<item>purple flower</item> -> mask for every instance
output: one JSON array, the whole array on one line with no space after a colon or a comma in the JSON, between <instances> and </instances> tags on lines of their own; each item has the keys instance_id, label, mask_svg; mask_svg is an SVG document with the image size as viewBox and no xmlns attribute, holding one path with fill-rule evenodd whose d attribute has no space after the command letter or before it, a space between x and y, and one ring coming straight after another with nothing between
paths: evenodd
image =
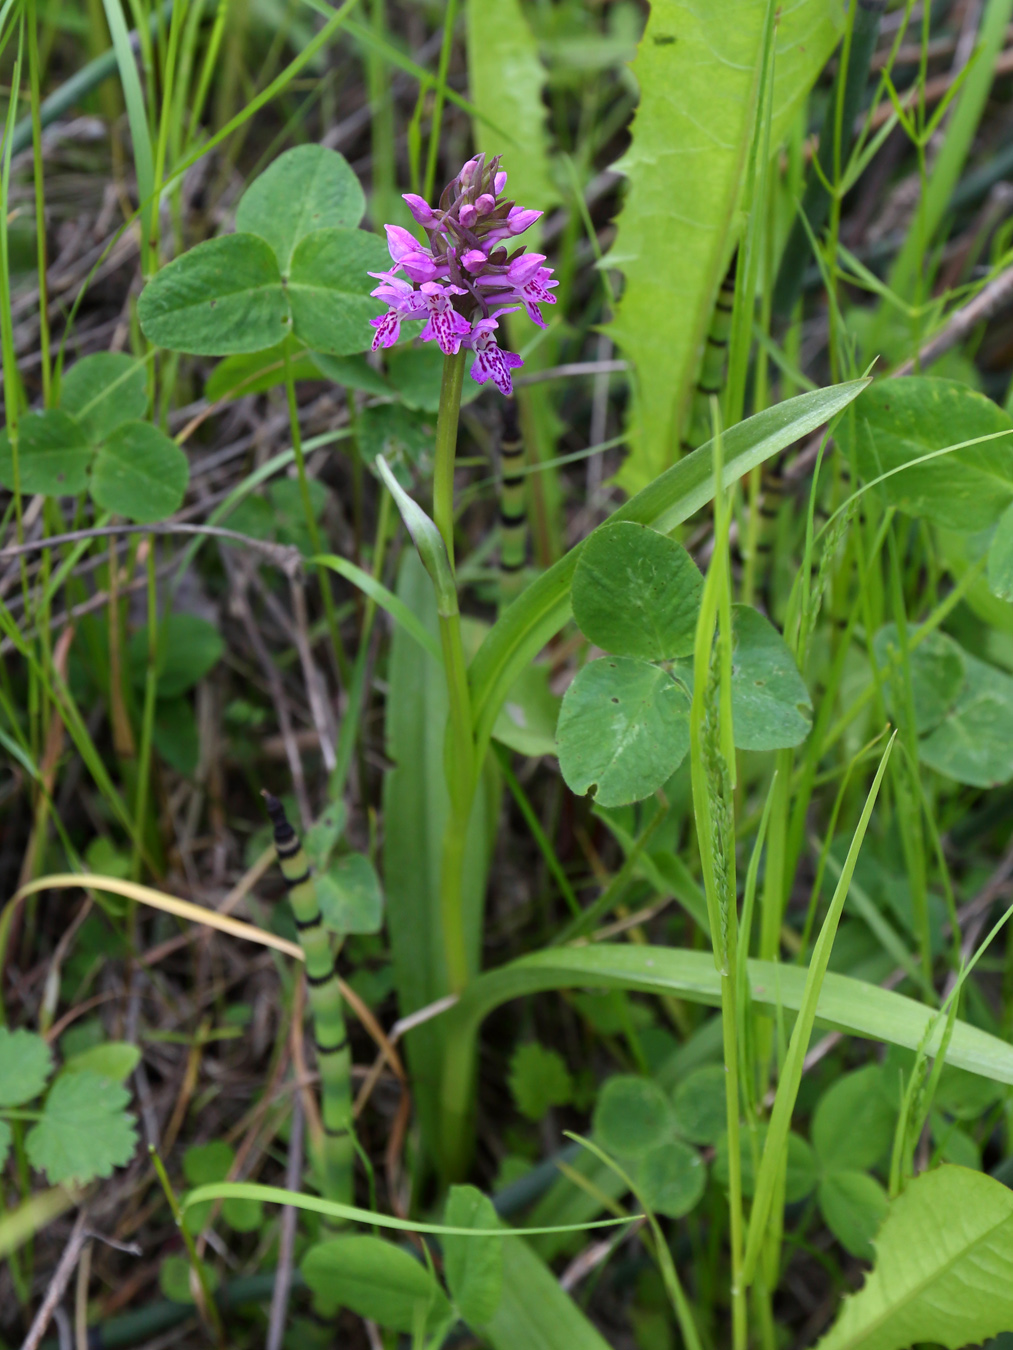
<instances>
[{"instance_id":1,"label":"purple flower","mask_svg":"<svg viewBox=\"0 0 1013 1350\"><path fill-rule=\"evenodd\" d=\"M392 265L388 272L371 274L382 283L371 293L389 307L387 313L370 321L376 332L372 348L387 347L398 341L403 319L427 319L419 340L437 342L444 354L454 355L464 347L475 351L471 375L479 384L492 380L505 395L513 389L511 371L522 365L521 357L500 348L496 335L500 315L523 307L533 322L545 328L540 305L555 303L555 281L543 255L512 247L508 242L528 229L543 215L503 197L507 179L498 157L476 156L466 162L434 207L415 193L403 194L406 205L426 236L425 244L399 225L385 226Z\"/></svg>"},{"instance_id":2,"label":"purple flower","mask_svg":"<svg viewBox=\"0 0 1013 1350\"><path fill-rule=\"evenodd\" d=\"M491 380L504 396L510 396L513 390L511 370L523 366L523 361L519 355L499 348L494 329L498 327L496 318L492 316L475 321L468 344L476 353L471 372L472 378L480 384Z\"/></svg>"},{"instance_id":3,"label":"purple flower","mask_svg":"<svg viewBox=\"0 0 1013 1350\"><path fill-rule=\"evenodd\" d=\"M420 286L420 295L428 315L428 321L420 336L422 341L435 339L445 355L455 355L460 348L462 339L471 333L471 325L452 305L453 296L468 294L465 290L456 286L443 286L434 282L427 282Z\"/></svg>"}]
</instances>

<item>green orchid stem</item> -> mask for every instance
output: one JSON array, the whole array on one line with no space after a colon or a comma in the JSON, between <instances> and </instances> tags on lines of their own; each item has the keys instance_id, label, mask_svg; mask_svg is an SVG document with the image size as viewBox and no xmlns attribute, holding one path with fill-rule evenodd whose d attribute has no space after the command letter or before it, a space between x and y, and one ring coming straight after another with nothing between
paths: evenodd
<instances>
[{"instance_id":1,"label":"green orchid stem","mask_svg":"<svg viewBox=\"0 0 1013 1350\"><path fill-rule=\"evenodd\" d=\"M444 361L435 445L434 503L433 518L444 540L452 571L454 567L454 475L459 415L463 382L465 353L462 348L456 355L446 356Z\"/></svg>"}]
</instances>

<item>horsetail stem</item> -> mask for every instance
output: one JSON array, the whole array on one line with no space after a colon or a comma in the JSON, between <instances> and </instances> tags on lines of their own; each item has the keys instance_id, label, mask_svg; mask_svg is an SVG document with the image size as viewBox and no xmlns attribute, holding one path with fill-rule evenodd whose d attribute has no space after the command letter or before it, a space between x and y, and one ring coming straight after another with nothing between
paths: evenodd
<instances>
[{"instance_id":1,"label":"horsetail stem","mask_svg":"<svg viewBox=\"0 0 1013 1350\"><path fill-rule=\"evenodd\" d=\"M265 790L262 794L273 828L275 849L288 894L305 961L308 996L313 1022L313 1036L321 1082L321 1112L324 1130L321 1165L324 1197L345 1204L353 1203L355 1142L353 1130L350 1053L342 999L330 934L324 926L312 872L300 838L288 820L282 803Z\"/></svg>"}]
</instances>

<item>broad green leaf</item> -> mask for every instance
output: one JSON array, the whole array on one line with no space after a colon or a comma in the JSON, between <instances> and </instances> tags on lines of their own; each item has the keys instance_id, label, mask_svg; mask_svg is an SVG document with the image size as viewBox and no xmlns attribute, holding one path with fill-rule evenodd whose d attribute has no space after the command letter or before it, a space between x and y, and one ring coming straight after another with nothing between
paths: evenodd
<instances>
[{"instance_id":1,"label":"broad green leaf","mask_svg":"<svg viewBox=\"0 0 1013 1350\"><path fill-rule=\"evenodd\" d=\"M94 452L78 422L64 411L46 410L27 414L19 423L18 454L19 483L22 493L41 493L53 496L79 494L88 486L88 474ZM8 434L5 430L0 433L0 483L9 490L14 490L14 465Z\"/></svg>"},{"instance_id":2,"label":"broad green leaf","mask_svg":"<svg viewBox=\"0 0 1013 1350\"><path fill-rule=\"evenodd\" d=\"M636 1175L637 1183L648 1206L655 1212L674 1219L682 1217L693 1209L702 1197L706 1186L707 1171L700 1153L679 1140L669 1140L660 1144L641 1158Z\"/></svg>"},{"instance_id":3,"label":"broad green leaf","mask_svg":"<svg viewBox=\"0 0 1013 1350\"><path fill-rule=\"evenodd\" d=\"M790 1132L787 1137L787 1163L785 1187L785 1199L790 1203L804 1199L816 1187L818 1175L815 1157L808 1143L798 1134ZM753 1196L756 1187L757 1173L754 1163L753 1148L745 1126L740 1129L740 1144L742 1163L742 1189L745 1196ZM725 1132L718 1141L713 1164L713 1177L725 1188L729 1183L729 1159L728 1136ZM762 1153L767 1134L766 1124L757 1128L756 1147L758 1153Z\"/></svg>"},{"instance_id":4,"label":"broad green leaf","mask_svg":"<svg viewBox=\"0 0 1013 1350\"><path fill-rule=\"evenodd\" d=\"M994 594L1005 601L1013 601L1013 503L1003 513L998 522L988 552L988 582Z\"/></svg>"},{"instance_id":5,"label":"broad green leaf","mask_svg":"<svg viewBox=\"0 0 1013 1350\"><path fill-rule=\"evenodd\" d=\"M127 1165L137 1144L133 1116L125 1111L130 1094L121 1086L86 1069L70 1074L61 1074L55 1081L46 1099L41 1119L28 1131L25 1141L27 1155L33 1167L45 1171L50 1183L71 1182L83 1185L94 1179L110 1177L114 1166Z\"/></svg>"},{"instance_id":6,"label":"broad green leaf","mask_svg":"<svg viewBox=\"0 0 1013 1350\"><path fill-rule=\"evenodd\" d=\"M235 1159L235 1150L223 1140L212 1140L205 1144L188 1147L183 1156L183 1174L190 1186L195 1187L225 1180ZM195 1235L201 1231L212 1214L213 1201L187 1207L183 1220L188 1232Z\"/></svg>"},{"instance_id":7,"label":"broad green leaf","mask_svg":"<svg viewBox=\"0 0 1013 1350\"><path fill-rule=\"evenodd\" d=\"M153 742L164 763L180 774L188 777L195 773L200 759L200 738L193 702L185 696L174 698L159 697L156 705L153 732Z\"/></svg>"},{"instance_id":8,"label":"broad green leaf","mask_svg":"<svg viewBox=\"0 0 1013 1350\"><path fill-rule=\"evenodd\" d=\"M278 264L268 243L252 234L231 234L208 240L168 263L144 288L138 302L138 316L145 335L158 347L200 355L219 356L260 351L274 347L289 333L292 322Z\"/></svg>"},{"instance_id":9,"label":"broad green leaf","mask_svg":"<svg viewBox=\"0 0 1013 1350\"><path fill-rule=\"evenodd\" d=\"M522 671L563 626L569 616L572 578L583 544L578 544L550 569L535 580L496 622L471 664L472 705L479 745L485 745L503 700ZM840 413L866 386L866 381L855 381L784 401L728 429L723 438L723 485L728 489L747 472ZM712 443L708 443L673 466L615 513L611 520L632 520L667 533L711 501L715 481Z\"/></svg>"},{"instance_id":10,"label":"broad green leaf","mask_svg":"<svg viewBox=\"0 0 1013 1350\"><path fill-rule=\"evenodd\" d=\"M1013 776L1013 677L965 653L966 680L947 717L918 746L921 761L942 774L972 786L989 787L1008 782Z\"/></svg>"},{"instance_id":11,"label":"broad green leaf","mask_svg":"<svg viewBox=\"0 0 1013 1350\"><path fill-rule=\"evenodd\" d=\"M59 404L62 411L74 417L90 443L98 443L124 422L143 419L147 408L147 365L126 353L106 352L87 356L75 363L61 379Z\"/></svg>"},{"instance_id":12,"label":"broad green leaf","mask_svg":"<svg viewBox=\"0 0 1013 1350\"><path fill-rule=\"evenodd\" d=\"M966 673L965 653L958 643L942 632L934 631L907 653L916 728L920 736L932 731L946 716L964 685ZM873 653L877 666L884 675L901 680L896 624L889 623L876 633L873 643ZM892 695L892 681L888 679L886 685L888 695Z\"/></svg>"},{"instance_id":13,"label":"broad green leaf","mask_svg":"<svg viewBox=\"0 0 1013 1350\"><path fill-rule=\"evenodd\" d=\"M217 629L205 619L190 613L173 613L160 622L158 655L159 695L168 698L179 696L194 686L212 670L224 653L224 643ZM148 626L144 625L132 635L128 648L128 661L133 682L139 686L145 681L148 658Z\"/></svg>"},{"instance_id":14,"label":"broad green leaf","mask_svg":"<svg viewBox=\"0 0 1013 1350\"><path fill-rule=\"evenodd\" d=\"M639 1158L656 1148L670 1135L672 1124L672 1113L668 1097L652 1079L632 1075L613 1075L603 1085L594 1110L593 1125L595 1138L609 1152L621 1158Z\"/></svg>"},{"instance_id":15,"label":"broad green leaf","mask_svg":"<svg viewBox=\"0 0 1013 1350\"><path fill-rule=\"evenodd\" d=\"M420 1261L392 1243L372 1236L351 1235L334 1238L315 1245L304 1255L300 1269L310 1289L329 1304L344 1307L389 1329L409 1333L415 1329L417 1319L431 1331L446 1322L452 1316L448 1301L431 1273Z\"/></svg>"},{"instance_id":16,"label":"broad green leaf","mask_svg":"<svg viewBox=\"0 0 1013 1350\"><path fill-rule=\"evenodd\" d=\"M43 1091L52 1069L52 1059L49 1047L42 1037L23 1029L12 1031L0 1025L0 1108L21 1106L36 1097Z\"/></svg>"},{"instance_id":17,"label":"broad green leaf","mask_svg":"<svg viewBox=\"0 0 1013 1350\"><path fill-rule=\"evenodd\" d=\"M892 1142L897 1111L884 1091L883 1073L879 1065L868 1065L836 1079L822 1096L813 1115L810 1138L824 1172L851 1169L861 1171L871 1168L880 1160Z\"/></svg>"},{"instance_id":18,"label":"broad green leaf","mask_svg":"<svg viewBox=\"0 0 1013 1350\"><path fill-rule=\"evenodd\" d=\"M0 1170L3 1169L6 1163L12 1141L12 1133L10 1125L5 1120L0 1120Z\"/></svg>"},{"instance_id":19,"label":"broad green leaf","mask_svg":"<svg viewBox=\"0 0 1013 1350\"><path fill-rule=\"evenodd\" d=\"M383 874L387 897L388 925L400 1013L403 1017L447 994L440 912L441 845L449 809L444 763L447 699L443 663L428 651L421 651L416 638L399 623L394 627L388 669L389 690L385 710L385 752L394 767L383 776ZM464 871L464 921L470 970L478 970L492 821L498 818L498 789L489 770L476 796L467 836ZM440 1139L436 1107L446 1030L444 1018L436 1018L407 1033L405 1044L426 1149L436 1157ZM414 550L403 550L396 595L428 633L438 652L439 630L432 584Z\"/></svg>"},{"instance_id":20,"label":"broad green leaf","mask_svg":"<svg viewBox=\"0 0 1013 1350\"><path fill-rule=\"evenodd\" d=\"M245 191L236 212L236 230L259 236L271 246L283 275L287 275L296 247L310 233L328 227L357 227L365 211L365 198L357 177L342 154L320 145L306 144L290 149L278 157Z\"/></svg>"},{"instance_id":21,"label":"broad green leaf","mask_svg":"<svg viewBox=\"0 0 1013 1350\"><path fill-rule=\"evenodd\" d=\"M662 668L627 657L608 657L588 663L578 674L564 695L556 731L560 769L570 790L581 796L594 787L597 804L606 807L620 806L648 797L668 780L685 757L689 747L689 701L684 687Z\"/></svg>"},{"instance_id":22,"label":"broad green leaf","mask_svg":"<svg viewBox=\"0 0 1013 1350\"><path fill-rule=\"evenodd\" d=\"M692 652L703 586L702 576L682 544L641 524L622 521L593 532L581 552L574 572L571 599L575 621L588 639L606 651L625 656L654 660L685 656Z\"/></svg>"},{"instance_id":23,"label":"broad green leaf","mask_svg":"<svg viewBox=\"0 0 1013 1350\"><path fill-rule=\"evenodd\" d=\"M135 1044L119 1041L109 1041L81 1052L68 1059L63 1069L64 1074L88 1070L113 1082L123 1083L135 1069L141 1058L140 1050Z\"/></svg>"},{"instance_id":24,"label":"broad green leaf","mask_svg":"<svg viewBox=\"0 0 1013 1350\"><path fill-rule=\"evenodd\" d=\"M315 822L305 833L303 841L304 848L312 866L319 870L324 869L336 844L341 837L347 824L347 809L343 801L331 801Z\"/></svg>"},{"instance_id":25,"label":"broad green leaf","mask_svg":"<svg viewBox=\"0 0 1013 1350\"><path fill-rule=\"evenodd\" d=\"M741 749L761 751L792 747L801 743L809 733L812 716L811 698L792 656L781 636L769 621L751 606L736 604L733 608L733 643L731 694L735 746Z\"/></svg>"},{"instance_id":26,"label":"broad green leaf","mask_svg":"<svg viewBox=\"0 0 1013 1350\"><path fill-rule=\"evenodd\" d=\"M550 176L544 95L546 72L538 53L538 48L519 0L497 0L493 5L483 0L468 0L466 11L467 64L470 98L480 116L472 122L476 146L488 156L503 154L503 168L509 172L507 194L525 207L543 210L559 198ZM502 127L511 138L508 144L496 127Z\"/></svg>"},{"instance_id":27,"label":"broad green leaf","mask_svg":"<svg viewBox=\"0 0 1013 1350\"><path fill-rule=\"evenodd\" d=\"M1013 1328L1013 1193L996 1180L965 1168L946 1165L914 1178L900 1196L890 1203L876 1241L876 1265L859 1291L846 1299L834 1327L818 1343L817 1350L904 1350L920 1341L955 1349Z\"/></svg>"},{"instance_id":28,"label":"broad green leaf","mask_svg":"<svg viewBox=\"0 0 1013 1350\"><path fill-rule=\"evenodd\" d=\"M382 374L369 365L364 356L335 357L322 352L315 352L311 355L322 376L337 384L357 389L383 397L390 395L390 388Z\"/></svg>"},{"instance_id":29,"label":"broad green leaf","mask_svg":"<svg viewBox=\"0 0 1013 1350\"><path fill-rule=\"evenodd\" d=\"M549 667L541 663L532 663L514 685L500 711L493 729L493 738L520 754L530 756L553 755L556 749L556 732L561 700L549 687Z\"/></svg>"},{"instance_id":30,"label":"broad green leaf","mask_svg":"<svg viewBox=\"0 0 1013 1350\"><path fill-rule=\"evenodd\" d=\"M934 1100L937 1107L960 1120L975 1121L983 1117L996 1103L1007 1095L1007 1091L999 1084L947 1065L940 1076Z\"/></svg>"},{"instance_id":31,"label":"broad green leaf","mask_svg":"<svg viewBox=\"0 0 1013 1350\"><path fill-rule=\"evenodd\" d=\"M483 1327L494 1314L499 1303L503 1285L503 1241L496 1238L448 1235L443 1242L445 1276L454 1302L463 1319L473 1328ZM499 1223L491 1200L473 1186L454 1186L450 1190L444 1213L444 1223L451 1227L495 1228Z\"/></svg>"},{"instance_id":32,"label":"broad green leaf","mask_svg":"<svg viewBox=\"0 0 1013 1350\"><path fill-rule=\"evenodd\" d=\"M148 523L162 520L173 514L183 502L189 476L189 465L185 454L165 433L151 423L132 421L120 425L109 435L96 454L92 470L91 495L98 506L139 523Z\"/></svg>"},{"instance_id":33,"label":"broad green leaf","mask_svg":"<svg viewBox=\"0 0 1013 1350\"><path fill-rule=\"evenodd\" d=\"M321 373L315 362L302 346L290 336L269 349L225 357L215 368L204 387L205 397L210 403L265 392L285 383L285 357L288 353L293 380L320 380Z\"/></svg>"},{"instance_id":34,"label":"broad green leaf","mask_svg":"<svg viewBox=\"0 0 1013 1350\"><path fill-rule=\"evenodd\" d=\"M620 477L627 490L641 489L677 458L680 422L688 406L714 301L739 231L737 208L755 119L757 79L766 6L751 0L727 0L718 6L686 0L655 0L631 70L641 88L630 148L617 166L630 181L609 263L624 272L625 286L610 332L634 367L633 449ZM770 148L774 151L838 39L840 11L826 0L801 0L780 10L775 39L776 51Z\"/></svg>"},{"instance_id":35,"label":"broad green leaf","mask_svg":"<svg viewBox=\"0 0 1013 1350\"><path fill-rule=\"evenodd\" d=\"M293 331L308 346L323 353L340 356L363 352L370 347L374 333L368 321L379 312L378 302L369 294L375 283L368 272L386 270L390 261L383 243L375 236L361 230L330 228L306 235L293 254L287 292L292 310Z\"/></svg>"},{"instance_id":36,"label":"broad green leaf","mask_svg":"<svg viewBox=\"0 0 1013 1350\"><path fill-rule=\"evenodd\" d=\"M411 487L411 471L408 466L419 465L427 456L432 457L435 444L435 418L424 414L420 414L398 404L386 403L364 409L359 418L358 430L359 448L364 459L371 463L381 454L398 472L399 479L405 487Z\"/></svg>"},{"instance_id":37,"label":"broad green leaf","mask_svg":"<svg viewBox=\"0 0 1013 1350\"><path fill-rule=\"evenodd\" d=\"M191 1304L195 1301L191 1286L191 1268L186 1256L170 1255L162 1259L159 1268L159 1288L165 1299L172 1303ZM188 1220L188 1231L195 1232L200 1230L191 1227Z\"/></svg>"},{"instance_id":38,"label":"broad green leaf","mask_svg":"<svg viewBox=\"0 0 1013 1350\"><path fill-rule=\"evenodd\" d=\"M317 897L326 927L339 934L365 934L379 932L383 922L383 893L377 873L369 859L362 854L350 852L334 860L316 878Z\"/></svg>"},{"instance_id":39,"label":"broad green leaf","mask_svg":"<svg viewBox=\"0 0 1013 1350\"><path fill-rule=\"evenodd\" d=\"M866 482L904 466L920 457L978 437L1009 430L1010 435L963 448L894 474L874 489L887 502L910 514L965 533L985 528L996 521L1013 499L1013 420L989 398L957 382L929 377L911 376L901 380L881 380L870 386L855 404L853 415L843 420L837 434L842 451L855 457L860 474Z\"/></svg>"},{"instance_id":40,"label":"broad green leaf","mask_svg":"<svg viewBox=\"0 0 1013 1350\"><path fill-rule=\"evenodd\" d=\"M854 1170L832 1171L821 1179L818 1189L818 1201L823 1218L836 1238L851 1255L872 1262L874 1255L873 1242L888 1208L888 1198L881 1184L866 1172Z\"/></svg>"},{"instance_id":41,"label":"broad green leaf","mask_svg":"<svg viewBox=\"0 0 1013 1350\"><path fill-rule=\"evenodd\" d=\"M530 1119L538 1122L552 1106L565 1105L571 1101L573 1092L573 1081L562 1056L556 1051L542 1046L536 1042L526 1042L516 1049L510 1060L509 1087L519 1110Z\"/></svg>"},{"instance_id":42,"label":"broad green leaf","mask_svg":"<svg viewBox=\"0 0 1013 1350\"><path fill-rule=\"evenodd\" d=\"M495 1313L483 1329L483 1335L496 1350L569 1350L608 1350L608 1344L580 1309L562 1289L555 1275L523 1239L511 1239L503 1244L503 1292Z\"/></svg>"},{"instance_id":43,"label":"broad green leaf","mask_svg":"<svg viewBox=\"0 0 1013 1350\"><path fill-rule=\"evenodd\" d=\"M726 1072L723 1065L707 1065L693 1071L677 1085L672 1098L675 1131L686 1139L697 1144L714 1145L727 1128L726 1107Z\"/></svg>"}]
</instances>

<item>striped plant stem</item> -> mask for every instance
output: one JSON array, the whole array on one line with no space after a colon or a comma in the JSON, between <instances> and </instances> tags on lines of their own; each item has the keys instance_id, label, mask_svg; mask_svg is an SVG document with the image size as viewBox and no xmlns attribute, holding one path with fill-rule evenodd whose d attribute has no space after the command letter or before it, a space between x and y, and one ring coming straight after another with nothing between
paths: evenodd
<instances>
[{"instance_id":1,"label":"striped plant stem","mask_svg":"<svg viewBox=\"0 0 1013 1350\"><path fill-rule=\"evenodd\" d=\"M276 853L285 882L305 960L308 996L313 1022L313 1035L321 1083L321 1112L324 1134L321 1168L325 1198L345 1204L353 1203L354 1147L351 1084L351 1060L342 999L330 934L323 924L314 881L306 853L279 800L264 791L265 804L273 826Z\"/></svg>"},{"instance_id":2,"label":"striped plant stem","mask_svg":"<svg viewBox=\"0 0 1013 1350\"><path fill-rule=\"evenodd\" d=\"M515 401L511 398L503 401L502 430L500 445L500 470L501 474L499 547L500 557L500 606L504 607L517 596L522 586L522 575L526 560L527 538L527 516L525 502L526 476L523 472L525 448Z\"/></svg>"}]
</instances>

